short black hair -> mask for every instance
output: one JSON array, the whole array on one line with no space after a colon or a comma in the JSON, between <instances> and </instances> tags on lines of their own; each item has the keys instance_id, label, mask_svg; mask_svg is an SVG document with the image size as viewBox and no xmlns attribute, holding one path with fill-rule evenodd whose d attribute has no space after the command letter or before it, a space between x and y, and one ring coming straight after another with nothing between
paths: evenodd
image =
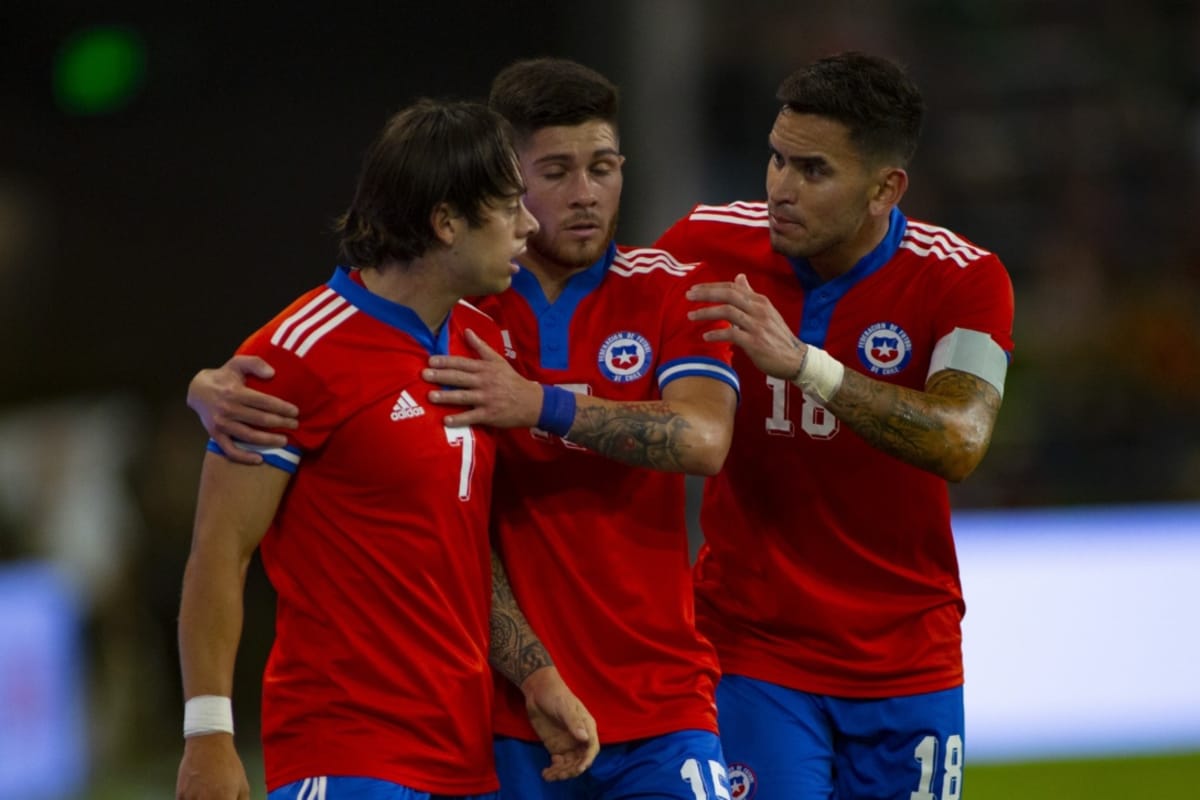
<instances>
[{"instance_id":1,"label":"short black hair","mask_svg":"<svg viewBox=\"0 0 1200 800\"><path fill-rule=\"evenodd\" d=\"M618 88L602 74L577 62L559 58L538 58L518 61L501 70L492 81L488 105L508 120L515 130L518 140L523 141L538 130L550 126L571 126L594 120L608 122L616 131L619 106Z\"/></svg>"},{"instance_id":2,"label":"short black hair","mask_svg":"<svg viewBox=\"0 0 1200 800\"><path fill-rule=\"evenodd\" d=\"M818 115L835 120L847 126L851 141L867 159L875 161L895 159L900 167L906 167L916 152L926 105L920 91L899 65L885 58L851 51L824 58L800 69L785 78L777 92L777 99L794 112Z\"/></svg>"},{"instance_id":3,"label":"short black hair","mask_svg":"<svg viewBox=\"0 0 1200 800\"><path fill-rule=\"evenodd\" d=\"M422 99L391 117L366 154L350 208L336 222L342 256L352 265L372 268L388 261L408 262L424 253L435 241L430 215L440 203L448 203L472 225L482 224L485 203L522 194L524 188L513 148L511 126L498 114L479 103Z\"/></svg>"}]
</instances>

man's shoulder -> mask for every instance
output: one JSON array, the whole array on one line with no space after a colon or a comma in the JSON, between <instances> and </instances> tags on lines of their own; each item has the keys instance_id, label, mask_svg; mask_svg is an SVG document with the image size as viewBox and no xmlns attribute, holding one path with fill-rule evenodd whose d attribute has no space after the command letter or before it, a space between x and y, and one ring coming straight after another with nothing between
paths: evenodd
<instances>
[{"instance_id":1,"label":"man's shoulder","mask_svg":"<svg viewBox=\"0 0 1200 800\"><path fill-rule=\"evenodd\" d=\"M695 205L684 219L690 223L699 223L720 226L733 226L745 228L769 228L768 211L766 201L735 201L730 203L721 205L701 204Z\"/></svg>"},{"instance_id":2,"label":"man's shoulder","mask_svg":"<svg viewBox=\"0 0 1200 800\"><path fill-rule=\"evenodd\" d=\"M909 218L899 248L920 258L931 265L962 268L989 263L998 264L999 260L994 253L976 244L962 235L945 227L922 221Z\"/></svg>"},{"instance_id":3,"label":"man's shoulder","mask_svg":"<svg viewBox=\"0 0 1200 800\"><path fill-rule=\"evenodd\" d=\"M633 247L618 245L616 254L609 268L609 273L626 278L645 277L653 279L666 280L689 277L699 266L699 262L684 260L663 249L655 247Z\"/></svg>"},{"instance_id":4,"label":"man's shoulder","mask_svg":"<svg viewBox=\"0 0 1200 800\"><path fill-rule=\"evenodd\" d=\"M757 257L770 251L769 220L767 205L764 201L739 201L721 205L700 204L693 207L689 213L680 219L659 238L657 244L684 260L720 261L727 257L735 256L741 259L751 256Z\"/></svg>"}]
</instances>

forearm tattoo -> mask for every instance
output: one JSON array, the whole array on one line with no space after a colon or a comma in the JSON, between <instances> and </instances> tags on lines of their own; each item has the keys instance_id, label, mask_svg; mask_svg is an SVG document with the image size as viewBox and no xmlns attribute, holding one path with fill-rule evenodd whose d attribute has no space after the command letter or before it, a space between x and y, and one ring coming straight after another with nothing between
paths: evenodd
<instances>
[{"instance_id":1,"label":"forearm tattoo","mask_svg":"<svg viewBox=\"0 0 1200 800\"><path fill-rule=\"evenodd\" d=\"M687 420L660 401L622 405L617 409L596 405L579 408L569 436L569 440L623 463L665 471L686 471L683 462L686 447L683 440L691 427Z\"/></svg>"},{"instance_id":2,"label":"forearm tattoo","mask_svg":"<svg viewBox=\"0 0 1200 800\"><path fill-rule=\"evenodd\" d=\"M489 659L492 666L517 686L536 670L553 664L547 651L530 627L526 618L518 606L503 566L494 550L491 557L493 587L490 620L490 633L491 637Z\"/></svg>"},{"instance_id":3,"label":"forearm tattoo","mask_svg":"<svg viewBox=\"0 0 1200 800\"><path fill-rule=\"evenodd\" d=\"M923 393L874 380L847 369L841 386L828 404L829 410L873 446L910 464L941 474L966 474L981 457L989 442L992 428L1000 406L1000 395L990 384L968 373L951 370L940 372ZM962 408L970 408L964 421Z\"/></svg>"}]
</instances>

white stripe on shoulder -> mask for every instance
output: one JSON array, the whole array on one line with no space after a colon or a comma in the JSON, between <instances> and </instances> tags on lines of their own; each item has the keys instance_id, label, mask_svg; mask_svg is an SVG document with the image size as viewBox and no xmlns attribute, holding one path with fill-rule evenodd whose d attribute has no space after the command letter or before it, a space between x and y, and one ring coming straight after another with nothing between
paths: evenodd
<instances>
[{"instance_id":1,"label":"white stripe on shoulder","mask_svg":"<svg viewBox=\"0 0 1200 800\"><path fill-rule=\"evenodd\" d=\"M649 248L641 249L618 253L609 269L613 273L627 277L637 274L646 274L661 270L678 277L684 277L697 267L697 263L681 263L665 251Z\"/></svg>"},{"instance_id":2,"label":"white stripe on shoulder","mask_svg":"<svg viewBox=\"0 0 1200 800\"><path fill-rule=\"evenodd\" d=\"M961 267L965 267L970 263L990 255L989 251L980 248L962 239L947 229L922 223L910 223L900 246L922 256L933 256L942 260L952 260Z\"/></svg>"},{"instance_id":3,"label":"white stripe on shoulder","mask_svg":"<svg viewBox=\"0 0 1200 800\"><path fill-rule=\"evenodd\" d=\"M315 309L337 294L331 289L326 289L296 312L283 321L272 336L271 344L278 346L283 338L293 326L302 320Z\"/></svg>"},{"instance_id":4,"label":"white stripe on shoulder","mask_svg":"<svg viewBox=\"0 0 1200 800\"><path fill-rule=\"evenodd\" d=\"M908 229L931 237L940 239L956 247L960 247L973 252L981 256L989 255L990 252L968 241L949 229L924 222L909 220Z\"/></svg>"},{"instance_id":5,"label":"white stripe on shoulder","mask_svg":"<svg viewBox=\"0 0 1200 800\"><path fill-rule=\"evenodd\" d=\"M302 342L295 352L297 356L304 357L311 348L323 337L357 312L357 308L352 305L348 306L330 320L319 327Z\"/></svg>"},{"instance_id":6,"label":"white stripe on shoulder","mask_svg":"<svg viewBox=\"0 0 1200 800\"><path fill-rule=\"evenodd\" d=\"M751 227L769 227L769 221L766 202L751 202L739 201L725 205L698 205L691 213L687 219L694 221L707 221Z\"/></svg>"},{"instance_id":7,"label":"white stripe on shoulder","mask_svg":"<svg viewBox=\"0 0 1200 800\"><path fill-rule=\"evenodd\" d=\"M285 350L293 351L301 358L326 334L354 314L358 309L332 289L327 289L282 322L272 335L271 343Z\"/></svg>"}]
</instances>

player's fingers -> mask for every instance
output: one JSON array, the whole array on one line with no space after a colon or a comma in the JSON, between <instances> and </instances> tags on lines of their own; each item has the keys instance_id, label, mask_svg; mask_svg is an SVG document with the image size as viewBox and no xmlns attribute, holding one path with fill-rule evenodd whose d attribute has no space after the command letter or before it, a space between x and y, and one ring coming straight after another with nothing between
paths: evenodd
<instances>
[{"instance_id":1,"label":"player's fingers","mask_svg":"<svg viewBox=\"0 0 1200 800\"><path fill-rule=\"evenodd\" d=\"M297 420L293 417L270 411L241 406L237 406L229 408L224 420L217 419L218 428L227 428L236 436L258 429L272 429L276 428L293 429L299 426ZM287 441L279 434L263 434L273 437L269 440L250 440L257 444L281 445Z\"/></svg>"},{"instance_id":2,"label":"player's fingers","mask_svg":"<svg viewBox=\"0 0 1200 800\"><path fill-rule=\"evenodd\" d=\"M275 373L273 367L261 357L250 355L234 355L225 365L244 376L252 375L262 379L270 379Z\"/></svg>"},{"instance_id":3,"label":"player's fingers","mask_svg":"<svg viewBox=\"0 0 1200 800\"><path fill-rule=\"evenodd\" d=\"M463 356L441 355L432 355L427 363L429 367L440 369L452 369L467 372L473 371L479 369L483 362L479 359Z\"/></svg>"},{"instance_id":4,"label":"player's fingers","mask_svg":"<svg viewBox=\"0 0 1200 800\"><path fill-rule=\"evenodd\" d=\"M704 321L723 320L731 322L735 322L734 315L742 313L739 309L727 304L720 305L711 305L689 311L687 315L690 320L697 321Z\"/></svg>"},{"instance_id":5,"label":"player's fingers","mask_svg":"<svg viewBox=\"0 0 1200 800\"><path fill-rule=\"evenodd\" d=\"M714 303L726 303L741 306L746 303L747 292L734 284L700 284L690 288L686 295L687 299L697 302Z\"/></svg>"},{"instance_id":6,"label":"player's fingers","mask_svg":"<svg viewBox=\"0 0 1200 800\"><path fill-rule=\"evenodd\" d=\"M449 390L431 390L428 396L430 401L439 404L447 405L474 406L478 405L481 399L475 391L467 389L453 389Z\"/></svg>"},{"instance_id":7,"label":"player's fingers","mask_svg":"<svg viewBox=\"0 0 1200 800\"><path fill-rule=\"evenodd\" d=\"M283 421L295 419L299 414L299 410L296 405L275 396L256 390L240 387L230 394L230 399L241 406L247 411L254 410L273 415ZM273 426L281 423L272 421Z\"/></svg>"},{"instance_id":8,"label":"player's fingers","mask_svg":"<svg viewBox=\"0 0 1200 800\"><path fill-rule=\"evenodd\" d=\"M225 420L217 423L215 427L218 433L248 444L266 447L281 447L287 444L287 436L264 429L272 426L253 423L248 424L237 420ZM290 427L295 427L293 423Z\"/></svg>"},{"instance_id":9,"label":"player's fingers","mask_svg":"<svg viewBox=\"0 0 1200 800\"><path fill-rule=\"evenodd\" d=\"M428 382L436 385L454 387L464 389L470 389L478 387L479 379L475 373L455 368L427 368L422 371L422 377Z\"/></svg>"},{"instance_id":10,"label":"player's fingers","mask_svg":"<svg viewBox=\"0 0 1200 800\"><path fill-rule=\"evenodd\" d=\"M488 361L505 360L502 356L489 346L486 341L471 329L466 329L466 336L469 342L476 352L480 354L481 360Z\"/></svg>"},{"instance_id":11,"label":"player's fingers","mask_svg":"<svg viewBox=\"0 0 1200 800\"><path fill-rule=\"evenodd\" d=\"M735 337L742 332L732 327L724 327L713 330L705 331L702 335L703 341L714 342L725 342L736 341Z\"/></svg>"},{"instance_id":12,"label":"player's fingers","mask_svg":"<svg viewBox=\"0 0 1200 800\"><path fill-rule=\"evenodd\" d=\"M578 750L565 754L551 754L551 765L543 769L541 775L546 782L553 782L567 780L578 776L585 772L590 763L585 763L583 756Z\"/></svg>"},{"instance_id":13,"label":"player's fingers","mask_svg":"<svg viewBox=\"0 0 1200 800\"><path fill-rule=\"evenodd\" d=\"M250 465L255 465L262 462L262 456L257 452L245 450L238 446L231 437L219 434L214 439L225 455L227 459L235 463Z\"/></svg>"},{"instance_id":14,"label":"player's fingers","mask_svg":"<svg viewBox=\"0 0 1200 800\"><path fill-rule=\"evenodd\" d=\"M467 427L487 423L486 414L482 411L473 409L462 413L448 416L444 418L444 427L451 428Z\"/></svg>"}]
</instances>

